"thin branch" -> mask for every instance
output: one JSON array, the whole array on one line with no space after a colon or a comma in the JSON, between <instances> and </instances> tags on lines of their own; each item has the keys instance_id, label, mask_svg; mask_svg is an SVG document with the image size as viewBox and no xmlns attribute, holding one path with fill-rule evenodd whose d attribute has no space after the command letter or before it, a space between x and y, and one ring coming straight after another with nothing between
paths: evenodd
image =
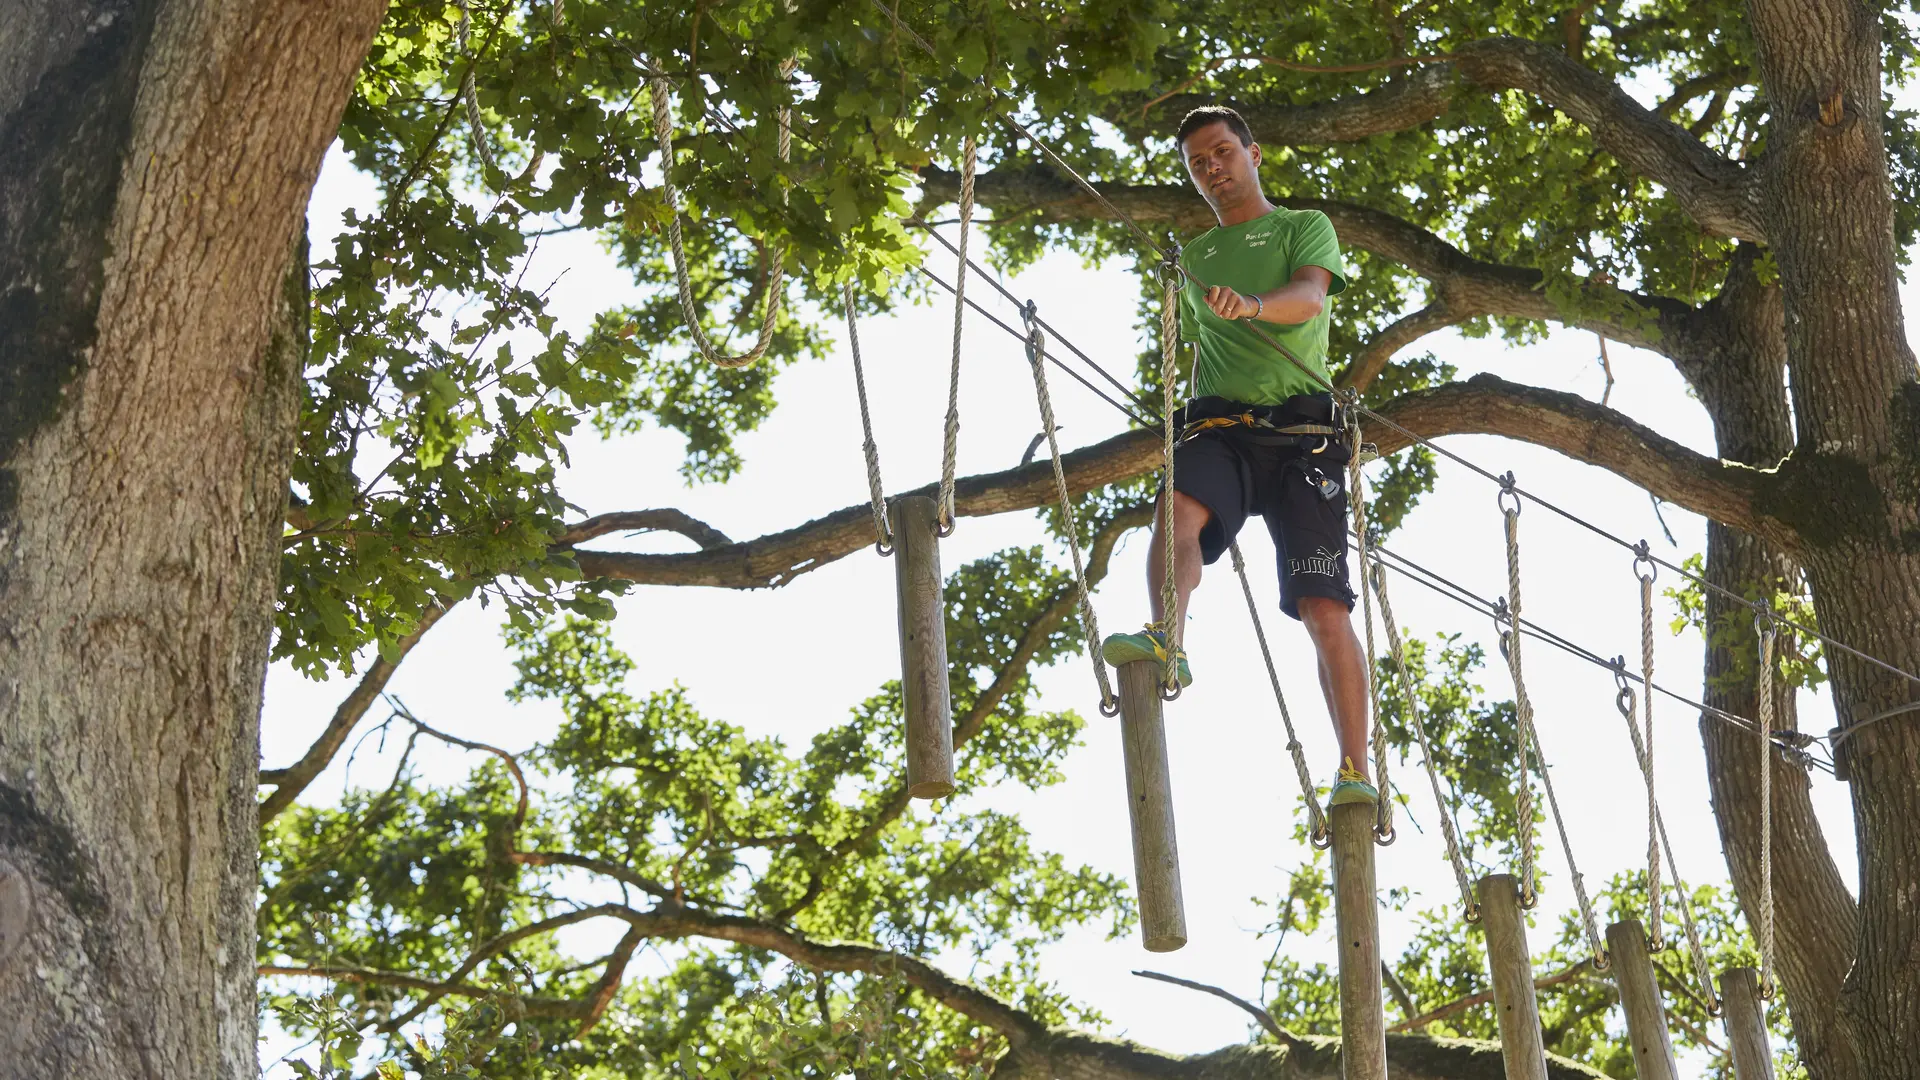
<instances>
[{"instance_id":1,"label":"thin branch","mask_svg":"<svg viewBox=\"0 0 1920 1080\"><path fill-rule=\"evenodd\" d=\"M448 744L471 750L489 753L500 759L509 771L516 785L518 794L511 836L517 838L519 830L524 824L529 808L529 788L523 771L515 755L495 746L463 739L438 730L421 721L396 698L389 697L389 702L396 714L410 723L419 731Z\"/></svg>"},{"instance_id":2,"label":"thin branch","mask_svg":"<svg viewBox=\"0 0 1920 1080\"><path fill-rule=\"evenodd\" d=\"M328 765L388 682L397 668L424 634L444 616L452 604L429 606L421 615L414 630L396 644L393 659L378 656L355 687L336 709L327 727L297 763L284 769L261 771L260 782L278 785L260 804L259 819L263 825L292 804L305 789Z\"/></svg>"},{"instance_id":3,"label":"thin branch","mask_svg":"<svg viewBox=\"0 0 1920 1080\"><path fill-rule=\"evenodd\" d=\"M464 962L445 981L446 986L456 986L486 959L524 939L598 917L626 917L634 914L631 909L617 904L604 904L580 909L544 919L498 935L475 948ZM416 1019L444 995L454 991L437 987L429 989L422 999L400 1016L381 1022L380 1031L393 1031Z\"/></svg>"},{"instance_id":4,"label":"thin branch","mask_svg":"<svg viewBox=\"0 0 1920 1080\"><path fill-rule=\"evenodd\" d=\"M298 966L278 965L259 965L256 970L258 975L321 978L336 982L387 986L433 993L437 996L453 996L482 999L511 998L518 1000L531 1018L570 1018L582 1015L583 1002L512 994L464 983L427 979L406 973L346 965Z\"/></svg>"},{"instance_id":5,"label":"thin branch","mask_svg":"<svg viewBox=\"0 0 1920 1080\"><path fill-rule=\"evenodd\" d=\"M1290 1044L1300 1042L1299 1038L1282 1027L1268 1011L1222 988L1152 971L1134 970L1132 974L1139 977L1160 981L1210 994L1232 1003L1254 1017L1268 1033L1278 1040Z\"/></svg>"},{"instance_id":6,"label":"thin branch","mask_svg":"<svg viewBox=\"0 0 1920 1080\"><path fill-rule=\"evenodd\" d=\"M557 546L570 547L613 532L628 532L671 531L692 539L703 551L728 546L734 543L727 535L678 509L671 507L596 515L570 526L554 541Z\"/></svg>"},{"instance_id":7,"label":"thin branch","mask_svg":"<svg viewBox=\"0 0 1920 1080\"><path fill-rule=\"evenodd\" d=\"M671 899L673 890L665 884L643 876L623 866L602 860L561 852L535 851L515 851L509 857L513 862L530 866L567 866L586 870L615 879L660 899Z\"/></svg>"},{"instance_id":8,"label":"thin branch","mask_svg":"<svg viewBox=\"0 0 1920 1080\"><path fill-rule=\"evenodd\" d=\"M1493 991L1488 990L1456 999L1419 1015L1408 1018L1388 1027L1389 1032L1413 1031L1493 1000ZM1535 979L1534 986L1536 991L1545 989L1592 975L1591 962L1583 960L1559 972Z\"/></svg>"}]
</instances>

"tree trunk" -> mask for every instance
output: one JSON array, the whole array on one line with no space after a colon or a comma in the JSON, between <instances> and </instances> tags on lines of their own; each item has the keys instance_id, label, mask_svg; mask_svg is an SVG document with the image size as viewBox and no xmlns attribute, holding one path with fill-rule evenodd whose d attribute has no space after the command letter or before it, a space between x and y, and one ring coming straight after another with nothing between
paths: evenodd
<instances>
[{"instance_id":1,"label":"tree trunk","mask_svg":"<svg viewBox=\"0 0 1920 1080\"><path fill-rule=\"evenodd\" d=\"M251 1077L257 1075L252 912L256 873L257 729L294 419L301 337L279 289L304 205L383 5L376 0L317 5L229 0L27 0L10 4L0 46L0 665L0 1056L0 1078Z\"/></svg>"},{"instance_id":2,"label":"tree trunk","mask_svg":"<svg viewBox=\"0 0 1920 1080\"><path fill-rule=\"evenodd\" d=\"M1909 671L1920 666L1920 377L1907 344L1899 301L1888 163L1883 134L1879 14L1863 5L1829 0L1751 0L1750 10L1771 120L1761 175L1761 207L1780 272L1797 436L1796 449L1772 485L1770 512L1794 523L1804 542L1803 558L1823 631ZM1859 1053L1857 1075L1884 1078L1920 1076L1920 936L1920 783L1920 724L1913 715L1874 724L1847 741L1861 870L1859 917L1854 962L1839 1001L1838 1031ZM1913 682L1836 650L1828 651L1833 697L1843 727L1920 697Z\"/></svg>"}]
</instances>

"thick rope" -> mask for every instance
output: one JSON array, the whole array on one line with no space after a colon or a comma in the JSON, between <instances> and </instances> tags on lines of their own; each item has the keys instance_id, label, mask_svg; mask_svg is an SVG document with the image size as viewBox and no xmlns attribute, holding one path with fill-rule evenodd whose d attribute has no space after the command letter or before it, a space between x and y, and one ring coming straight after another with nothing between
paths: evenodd
<instances>
[{"instance_id":1,"label":"thick rope","mask_svg":"<svg viewBox=\"0 0 1920 1080\"><path fill-rule=\"evenodd\" d=\"M975 201L975 181L977 150L975 139L970 135L964 140L959 202L959 235L957 247L958 266L954 284L954 310L948 403L944 427L942 470L939 489L937 518L940 536L951 535L955 522L954 488L957 463L960 376L965 305L964 293L968 267L967 247Z\"/></svg>"},{"instance_id":2,"label":"thick rope","mask_svg":"<svg viewBox=\"0 0 1920 1080\"><path fill-rule=\"evenodd\" d=\"M849 343L856 383L856 388L863 432L863 447L871 504L877 539L876 545L881 554L890 555L894 547L888 521L876 442L873 435L868 399L865 386L852 283L843 286Z\"/></svg>"},{"instance_id":3,"label":"thick rope","mask_svg":"<svg viewBox=\"0 0 1920 1080\"><path fill-rule=\"evenodd\" d=\"M1169 273L1163 283L1163 302L1160 314L1163 456L1162 520L1164 573L1161 588L1162 630L1170 653L1180 643L1181 635L1177 606L1174 518L1174 467L1175 439L1174 417L1178 404L1176 389L1178 341L1177 303L1181 282ZM1168 663L1161 695L1168 701L1178 697L1180 691L1176 663Z\"/></svg>"},{"instance_id":4,"label":"thick rope","mask_svg":"<svg viewBox=\"0 0 1920 1080\"><path fill-rule=\"evenodd\" d=\"M1273 660L1237 540L1229 546L1233 567L1239 578L1287 736L1287 750L1291 756L1309 816L1310 828L1310 842L1323 849L1331 845L1331 835L1327 820L1317 798L1317 793L1303 749L1293 725Z\"/></svg>"},{"instance_id":5,"label":"thick rope","mask_svg":"<svg viewBox=\"0 0 1920 1080\"><path fill-rule=\"evenodd\" d=\"M1755 617L1759 636L1759 665L1757 673L1758 719L1761 760L1760 765L1761 875L1758 945L1761 961L1760 982L1763 994L1773 994L1774 923L1772 873L1771 772L1773 749L1771 736L1775 709L1773 677L1773 659L1777 629L1772 619L1762 612Z\"/></svg>"},{"instance_id":6,"label":"thick rope","mask_svg":"<svg viewBox=\"0 0 1920 1080\"><path fill-rule=\"evenodd\" d=\"M1389 651L1394 658L1404 702L1423 755L1423 764L1435 798L1447 854L1462 896L1465 920L1471 923L1479 921L1480 915L1469 873L1460 849L1456 823L1436 770L1433 751L1411 676L1406 648L1400 637L1386 586L1385 564L1376 557L1371 566L1366 568L1366 583L1371 585L1378 599Z\"/></svg>"},{"instance_id":7,"label":"thick rope","mask_svg":"<svg viewBox=\"0 0 1920 1080\"><path fill-rule=\"evenodd\" d=\"M672 142L674 127L671 106L671 85L665 77L650 78L650 92L655 133L662 155L663 189L669 211L667 225L671 256L681 309L697 349L706 361L721 368L738 368L751 365L763 356L771 344L783 302L786 247L783 242L771 252L765 287L765 310L755 344L744 353L729 356L721 353L705 332L690 282L682 227L681 196L671 179L674 162ZM778 112L778 156L783 165L791 160L791 109L783 105ZM797 62L790 58L779 66L783 83L791 77ZM782 205L787 203L789 194L783 185L781 192Z\"/></svg>"},{"instance_id":8,"label":"thick rope","mask_svg":"<svg viewBox=\"0 0 1920 1080\"><path fill-rule=\"evenodd\" d=\"M1502 489L1500 500L1503 514L1508 577L1507 609L1504 615L1509 627L1505 637L1505 653L1515 691L1515 702L1520 731L1517 741L1516 802L1516 830L1519 847L1520 898L1522 907L1531 908L1536 903L1533 812L1534 808L1528 765L1530 734L1533 728L1533 710L1524 680L1521 644L1521 589L1518 541L1519 499L1515 497L1511 506L1505 502L1510 489Z\"/></svg>"},{"instance_id":9,"label":"thick rope","mask_svg":"<svg viewBox=\"0 0 1920 1080\"><path fill-rule=\"evenodd\" d=\"M1557 802L1557 797L1536 728L1528 722L1522 736L1531 741L1538 770L1568 867L1572 886L1590 947L1594 969L1601 971L1607 970L1610 965L1593 906L1584 885L1584 877L1578 869L1564 816Z\"/></svg>"},{"instance_id":10,"label":"thick rope","mask_svg":"<svg viewBox=\"0 0 1920 1080\"><path fill-rule=\"evenodd\" d=\"M1383 845L1391 843L1395 836L1393 817L1393 799L1388 777L1388 748L1385 727L1380 721L1379 697L1375 677L1377 662L1373 624L1371 589L1360 589L1365 638L1366 658L1365 679L1368 690L1369 720L1371 727L1371 745L1377 793L1375 834L1376 842ZM1350 410L1347 434L1349 454L1348 490L1352 515L1352 526L1358 548L1358 564L1364 573L1370 550L1364 481L1361 458L1362 435L1358 410Z\"/></svg>"},{"instance_id":11,"label":"thick rope","mask_svg":"<svg viewBox=\"0 0 1920 1080\"><path fill-rule=\"evenodd\" d=\"M1653 694L1640 694L1644 741L1641 764L1647 792L1648 848L1647 884L1649 900L1650 948L1657 952L1665 948L1660 852L1657 833L1658 814L1655 777ZM1656 570L1641 574L1636 560L1636 576L1639 580L1642 637L1641 662L1643 686L1653 686L1654 645L1652 589Z\"/></svg>"},{"instance_id":12,"label":"thick rope","mask_svg":"<svg viewBox=\"0 0 1920 1080\"><path fill-rule=\"evenodd\" d=\"M463 58L467 60L467 67L460 89L475 155L487 172L499 171L487 137L475 87L474 64L469 50L470 20L467 7L462 3L456 27L456 45Z\"/></svg>"},{"instance_id":13,"label":"thick rope","mask_svg":"<svg viewBox=\"0 0 1920 1080\"><path fill-rule=\"evenodd\" d=\"M1026 350L1033 373L1037 400L1050 455L1063 526L1069 545L1080 614L1088 654L1093 666L1100 697L1099 709L1104 716L1118 716L1119 703L1111 688L1100 648L1101 638L1084 569L1076 522L1057 438L1057 428L1045 372L1045 341L1043 332L1032 323L1033 307L1028 305L1029 331Z\"/></svg>"}]
</instances>

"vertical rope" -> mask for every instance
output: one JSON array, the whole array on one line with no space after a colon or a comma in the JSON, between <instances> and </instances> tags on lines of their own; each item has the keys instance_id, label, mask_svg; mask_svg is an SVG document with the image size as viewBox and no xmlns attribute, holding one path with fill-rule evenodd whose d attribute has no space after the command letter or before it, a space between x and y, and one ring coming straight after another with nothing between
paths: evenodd
<instances>
[{"instance_id":1,"label":"vertical rope","mask_svg":"<svg viewBox=\"0 0 1920 1080\"><path fill-rule=\"evenodd\" d=\"M1366 660L1365 677L1367 683L1372 755L1377 789L1375 836L1377 844L1388 844L1395 836L1393 817L1393 799L1388 777L1388 747L1384 725L1380 722L1379 699L1375 678L1377 663L1373 625L1371 592L1363 584L1360 591L1365 635ZM1348 490L1352 514L1352 526L1358 550L1358 564L1364 576L1370 550L1364 480L1361 457L1362 433L1357 408L1348 411L1347 437L1349 454Z\"/></svg>"},{"instance_id":2,"label":"vertical rope","mask_svg":"<svg viewBox=\"0 0 1920 1080\"><path fill-rule=\"evenodd\" d=\"M1423 764L1435 798L1447 854L1462 896L1465 920L1471 923L1479 921L1480 915L1469 874L1460 850L1457 827L1437 773L1431 743L1421 713L1420 703L1413 684L1405 645L1401 639L1387 590L1384 564L1376 557L1371 566L1366 568L1366 583L1371 585L1379 600L1382 621L1390 653L1394 657L1403 699L1423 755Z\"/></svg>"},{"instance_id":3,"label":"vertical rope","mask_svg":"<svg viewBox=\"0 0 1920 1080\"><path fill-rule=\"evenodd\" d=\"M765 311L754 345L743 354L723 355L704 331L688 272L681 216L681 195L672 180L674 157L672 142L674 127L671 106L671 83L658 75L649 80L654 128L662 157L663 189L668 209L667 229L679 302L693 342L704 359L721 368L739 368L751 365L764 355L771 344L783 302L786 247L784 241L773 249L767 273ZM791 109L783 104L778 113L778 155L783 165L791 160ZM782 83L789 79L797 65L791 57L781 63L779 70ZM790 195L783 184L781 191L782 206L787 204Z\"/></svg>"},{"instance_id":4,"label":"vertical rope","mask_svg":"<svg viewBox=\"0 0 1920 1080\"><path fill-rule=\"evenodd\" d=\"M460 92L475 154L486 172L499 171L484 128L483 117L477 98L473 59L469 50L470 22L468 7L463 2L456 25L456 45L463 58L467 60L467 69L462 79Z\"/></svg>"},{"instance_id":5,"label":"vertical rope","mask_svg":"<svg viewBox=\"0 0 1920 1080\"><path fill-rule=\"evenodd\" d=\"M1777 629L1771 617L1763 612L1756 614L1756 626L1759 636L1759 664L1757 673L1758 719L1761 758L1760 767L1761 878L1758 944L1761 961L1760 979L1762 992L1770 996L1773 992L1774 915L1773 906L1771 799L1772 732L1775 709L1773 675L1773 659Z\"/></svg>"},{"instance_id":6,"label":"vertical rope","mask_svg":"<svg viewBox=\"0 0 1920 1080\"><path fill-rule=\"evenodd\" d=\"M1163 448L1163 478L1162 519L1164 573L1161 588L1162 628L1170 653L1179 644L1181 627L1178 620L1174 522L1174 461L1175 443L1174 416L1179 403L1176 391L1178 339L1177 306L1180 281L1168 273L1163 280L1163 302L1160 314ZM1163 697L1171 700L1179 695L1177 664L1169 663L1166 668Z\"/></svg>"},{"instance_id":7,"label":"vertical rope","mask_svg":"<svg viewBox=\"0 0 1920 1080\"><path fill-rule=\"evenodd\" d=\"M1310 842L1323 849L1331 845L1331 835L1327 820L1317 798L1317 791L1300 742L1295 731L1271 654L1237 540L1229 546L1233 567L1239 579L1287 735L1287 750L1290 754L1308 811L1310 826Z\"/></svg>"},{"instance_id":8,"label":"vertical rope","mask_svg":"<svg viewBox=\"0 0 1920 1080\"><path fill-rule=\"evenodd\" d=\"M1658 840L1658 813L1656 792L1653 711L1653 693L1654 642L1652 588L1658 567L1648 559L1646 573L1639 572L1640 557L1636 557L1635 572L1639 580L1642 643L1641 648L1642 685L1649 690L1641 695L1644 750L1642 769L1647 792L1648 848L1647 886L1649 895L1650 949L1659 951L1665 948L1660 851ZM1643 540L1640 545L1643 552L1648 546Z\"/></svg>"},{"instance_id":9,"label":"vertical rope","mask_svg":"<svg viewBox=\"0 0 1920 1080\"><path fill-rule=\"evenodd\" d=\"M1034 377L1037 401L1049 450L1063 525L1069 545L1080 614L1088 656L1092 662L1100 695L1100 712L1107 716L1118 715L1119 705L1110 685L1100 649L1101 638L1084 569L1076 522L1057 438L1057 428L1045 372L1045 348L1043 332L1034 323L1034 308L1030 302L1025 313L1028 320L1027 354Z\"/></svg>"},{"instance_id":10,"label":"vertical rope","mask_svg":"<svg viewBox=\"0 0 1920 1080\"><path fill-rule=\"evenodd\" d=\"M1507 609L1504 616L1508 623L1505 653L1515 691L1516 712L1519 723L1517 784L1515 793L1521 905L1529 909L1536 903L1533 812L1534 806L1528 767L1529 733L1533 727L1533 711L1524 680L1521 643L1521 590L1518 542L1519 498L1513 492L1511 472L1503 480L1503 489L1498 497L1503 514L1508 577ZM1511 505L1506 501L1509 495L1513 496Z\"/></svg>"},{"instance_id":11,"label":"vertical rope","mask_svg":"<svg viewBox=\"0 0 1920 1080\"><path fill-rule=\"evenodd\" d=\"M877 538L877 547L882 555L892 554L893 542L888 522L876 443L873 435L868 400L865 386L853 290L851 282L843 285L846 318L864 440L863 447L872 511Z\"/></svg>"},{"instance_id":12,"label":"vertical rope","mask_svg":"<svg viewBox=\"0 0 1920 1080\"><path fill-rule=\"evenodd\" d=\"M954 486L957 461L960 373L965 306L964 289L968 273L967 249L975 198L975 178L977 158L976 140L970 134L964 141L959 200L959 234L957 246L958 260L954 286L954 311L948 406L945 418L942 466L938 500L937 520L941 536L951 535L955 524Z\"/></svg>"},{"instance_id":13,"label":"vertical rope","mask_svg":"<svg viewBox=\"0 0 1920 1080\"><path fill-rule=\"evenodd\" d=\"M1595 970L1605 971L1609 966L1609 961L1592 904L1584 886L1584 877L1578 869L1564 817L1557 802L1557 797L1536 728L1529 724L1523 735L1532 742L1535 758L1557 832L1568 866L1570 878L1589 943Z\"/></svg>"}]
</instances>

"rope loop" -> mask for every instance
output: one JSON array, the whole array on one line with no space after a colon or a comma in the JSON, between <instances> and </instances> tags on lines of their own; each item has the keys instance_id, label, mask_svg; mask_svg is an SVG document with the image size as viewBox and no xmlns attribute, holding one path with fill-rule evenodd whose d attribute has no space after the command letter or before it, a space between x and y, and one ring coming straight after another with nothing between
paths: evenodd
<instances>
[{"instance_id":1,"label":"rope loop","mask_svg":"<svg viewBox=\"0 0 1920 1080\"><path fill-rule=\"evenodd\" d=\"M1523 502L1516 485L1516 476L1511 470L1498 478L1501 489L1495 498L1503 513L1511 517L1517 517L1521 511Z\"/></svg>"},{"instance_id":2,"label":"rope loop","mask_svg":"<svg viewBox=\"0 0 1920 1080\"><path fill-rule=\"evenodd\" d=\"M1651 555L1649 542L1643 538L1634 547L1633 573L1648 584L1657 579L1659 564ZM1646 567L1643 573L1642 566Z\"/></svg>"}]
</instances>

